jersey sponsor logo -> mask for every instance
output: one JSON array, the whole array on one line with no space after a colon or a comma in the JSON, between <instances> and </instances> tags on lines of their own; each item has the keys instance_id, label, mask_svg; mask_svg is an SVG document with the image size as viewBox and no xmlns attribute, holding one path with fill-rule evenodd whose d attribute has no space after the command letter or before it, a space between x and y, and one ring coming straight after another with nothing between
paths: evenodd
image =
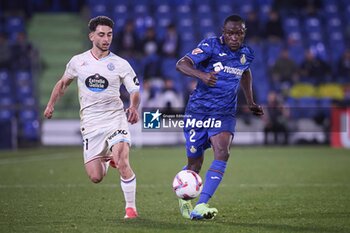
<instances>
[{"instance_id":1,"label":"jersey sponsor logo","mask_svg":"<svg viewBox=\"0 0 350 233\"><path fill-rule=\"evenodd\" d=\"M97 73L93 75L86 78L85 83L88 89L94 92L99 92L103 91L107 88L109 84L107 79L102 76L101 76Z\"/></svg>"},{"instance_id":2,"label":"jersey sponsor logo","mask_svg":"<svg viewBox=\"0 0 350 233\"><path fill-rule=\"evenodd\" d=\"M240 76L242 76L243 72L243 70L237 68L226 66L224 66L224 70L222 70L226 73L232 74Z\"/></svg>"},{"instance_id":3,"label":"jersey sponsor logo","mask_svg":"<svg viewBox=\"0 0 350 233\"><path fill-rule=\"evenodd\" d=\"M246 62L246 58L245 54L242 54L240 58L240 63L244 65Z\"/></svg>"},{"instance_id":4,"label":"jersey sponsor logo","mask_svg":"<svg viewBox=\"0 0 350 233\"><path fill-rule=\"evenodd\" d=\"M218 62L213 64L214 70L216 72L218 72L224 69L224 68L221 62Z\"/></svg>"},{"instance_id":5,"label":"jersey sponsor logo","mask_svg":"<svg viewBox=\"0 0 350 233\"><path fill-rule=\"evenodd\" d=\"M128 134L126 130L118 130L120 129L116 130L113 134L108 137L108 140L110 140L114 138L115 136L120 135L127 135Z\"/></svg>"},{"instance_id":6,"label":"jersey sponsor logo","mask_svg":"<svg viewBox=\"0 0 350 233\"><path fill-rule=\"evenodd\" d=\"M141 85L139 83L139 82L138 78L135 76L133 79L134 84L137 86Z\"/></svg>"},{"instance_id":7,"label":"jersey sponsor logo","mask_svg":"<svg viewBox=\"0 0 350 233\"><path fill-rule=\"evenodd\" d=\"M112 71L116 68L115 67L113 63L109 63L107 66L108 70Z\"/></svg>"},{"instance_id":8,"label":"jersey sponsor logo","mask_svg":"<svg viewBox=\"0 0 350 233\"><path fill-rule=\"evenodd\" d=\"M193 55L197 55L198 54L203 53L203 50L199 48L195 48L192 52Z\"/></svg>"},{"instance_id":9,"label":"jersey sponsor logo","mask_svg":"<svg viewBox=\"0 0 350 233\"><path fill-rule=\"evenodd\" d=\"M226 73L232 74L240 76L243 74L243 70L233 67L227 66L222 66L224 65L220 62L218 62L213 64L214 70L216 72L222 71Z\"/></svg>"}]
</instances>

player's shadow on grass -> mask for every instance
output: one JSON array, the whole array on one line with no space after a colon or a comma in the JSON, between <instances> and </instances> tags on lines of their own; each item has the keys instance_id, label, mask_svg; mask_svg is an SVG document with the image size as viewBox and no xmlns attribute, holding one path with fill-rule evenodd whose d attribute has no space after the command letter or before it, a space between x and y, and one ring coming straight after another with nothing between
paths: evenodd
<instances>
[{"instance_id":1,"label":"player's shadow on grass","mask_svg":"<svg viewBox=\"0 0 350 233\"><path fill-rule=\"evenodd\" d=\"M269 230L276 232L313 232L318 233L322 232L327 233L327 232L332 233L346 233L349 231L346 229L337 229L325 227L313 226L294 226L283 224L262 223L249 223L229 222L220 222L221 224L230 225L233 227L243 227L251 229L253 228L257 228L257 232L260 230L270 231Z\"/></svg>"}]
</instances>

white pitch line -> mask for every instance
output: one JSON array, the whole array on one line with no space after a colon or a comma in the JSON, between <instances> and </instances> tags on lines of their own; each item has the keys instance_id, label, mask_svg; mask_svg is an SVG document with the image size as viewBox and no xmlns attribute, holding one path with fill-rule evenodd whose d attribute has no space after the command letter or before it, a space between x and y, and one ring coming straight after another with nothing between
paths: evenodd
<instances>
[{"instance_id":1,"label":"white pitch line","mask_svg":"<svg viewBox=\"0 0 350 233\"><path fill-rule=\"evenodd\" d=\"M34 162L52 160L66 159L68 158L75 157L75 155L73 156L70 154L56 153L54 154L47 154L37 155L25 157L8 158L0 159L0 165L4 165L21 163Z\"/></svg>"},{"instance_id":2,"label":"white pitch line","mask_svg":"<svg viewBox=\"0 0 350 233\"><path fill-rule=\"evenodd\" d=\"M0 184L0 189L14 189L35 188L33 189L40 188L88 188L92 187L103 188L115 188L121 186L118 184L96 184L98 185L90 184L12 184L8 185L4 184ZM350 184L337 183L331 184L320 184L316 183L312 184L304 184L301 183L297 184L239 184L233 185L223 184L219 187L226 188L233 188L231 187L240 188L278 188L287 187L294 188L309 187L314 188L321 187L319 188L340 187L350 187ZM172 185L161 184L157 185L151 184L139 184L136 186L143 188L156 188L169 187L170 190Z\"/></svg>"}]
</instances>

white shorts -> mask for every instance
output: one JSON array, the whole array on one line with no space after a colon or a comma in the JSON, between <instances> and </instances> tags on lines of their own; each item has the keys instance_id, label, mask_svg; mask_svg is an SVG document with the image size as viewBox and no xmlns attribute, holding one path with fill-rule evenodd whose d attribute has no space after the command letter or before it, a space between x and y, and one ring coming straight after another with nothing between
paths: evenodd
<instances>
[{"instance_id":1,"label":"white shorts","mask_svg":"<svg viewBox=\"0 0 350 233\"><path fill-rule=\"evenodd\" d=\"M126 117L118 118L118 121L111 122L110 127L106 128L107 127L100 128L91 132L87 133L82 132L83 141L84 161L85 164L97 158L109 156L111 154L111 150L112 146L120 142L127 142L131 147L131 141L130 134Z\"/></svg>"}]
</instances>

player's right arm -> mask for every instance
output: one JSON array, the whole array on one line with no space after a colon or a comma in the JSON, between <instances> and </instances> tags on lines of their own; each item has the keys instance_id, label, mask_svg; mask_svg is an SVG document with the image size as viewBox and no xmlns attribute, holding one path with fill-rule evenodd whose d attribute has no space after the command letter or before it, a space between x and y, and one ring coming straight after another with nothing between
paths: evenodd
<instances>
[{"instance_id":1,"label":"player's right arm","mask_svg":"<svg viewBox=\"0 0 350 233\"><path fill-rule=\"evenodd\" d=\"M74 80L65 75L63 75L61 79L57 82L52 91L51 96L44 112L44 116L49 119L52 117L54 111L54 107L59 98L63 96L66 90L71 83Z\"/></svg>"},{"instance_id":2,"label":"player's right arm","mask_svg":"<svg viewBox=\"0 0 350 233\"><path fill-rule=\"evenodd\" d=\"M215 75L219 72L214 72L206 73L194 68L194 66L193 61L189 58L185 56L178 61L176 65L176 69L182 73L186 75L191 77L198 78L203 81L206 85L211 86L215 86L215 85L217 81L217 77Z\"/></svg>"},{"instance_id":3,"label":"player's right arm","mask_svg":"<svg viewBox=\"0 0 350 233\"><path fill-rule=\"evenodd\" d=\"M212 87L216 85L217 80L216 76L217 72L213 71L207 73L200 70L196 69L196 65L212 57L213 49L214 45L213 44L215 39L205 39L199 43L197 47L187 54L176 63L176 69L182 73L188 76L200 79L202 81L207 85Z\"/></svg>"}]
</instances>

